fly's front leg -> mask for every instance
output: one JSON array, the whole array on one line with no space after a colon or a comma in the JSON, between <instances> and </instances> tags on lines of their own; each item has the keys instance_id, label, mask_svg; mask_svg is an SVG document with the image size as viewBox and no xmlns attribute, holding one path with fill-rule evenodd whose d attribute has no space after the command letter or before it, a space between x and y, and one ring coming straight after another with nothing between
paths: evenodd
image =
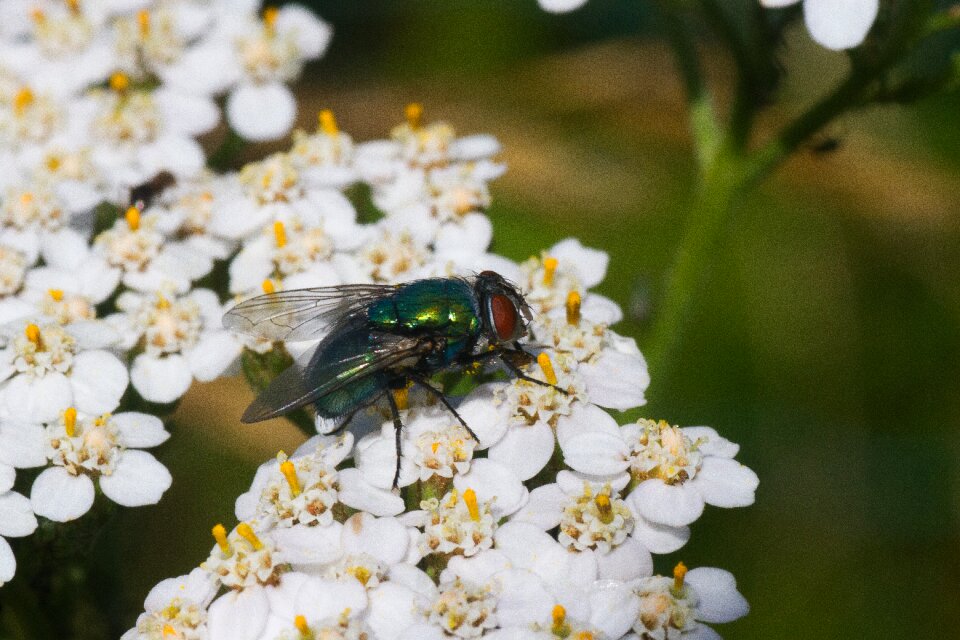
<instances>
[{"instance_id":1,"label":"fly's front leg","mask_svg":"<svg viewBox=\"0 0 960 640\"><path fill-rule=\"evenodd\" d=\"M518 379L544 386L551 387L565 395L569 395L568 391L554 384L531 377L524 372L517 363L517 360L522 360L524 365L536 360L535 356L525 350L518 343L512 343L512 349L504 349L499 351L499 355L501 360L507 367Z\"/></svg>"},{"instance_id":2,"label":"fly's front leg","mask_svg":"<svg viewBox=\"0 0 960 640\"><path fill-rule=\"evenodd\" d=\"M446 398L443 393L432 386L426 378L418 375L411 375L411 379L437 398L454 416L476 442L480 442L477 436Z\"/></svg>"},{"instance_id":3,"label":"fly's front leg","mask_svg":"<svg viewBox=\"0 0 960 640\"><path fill-rule=\"evenodd\" d=\"M401 437L403 426L400 416L399 409L391 389L385 393L390 407L395 430L396 462L396 467L392 485L392 489L397 489L400 475L402 454Z\"/></svg>"}]
</instances>

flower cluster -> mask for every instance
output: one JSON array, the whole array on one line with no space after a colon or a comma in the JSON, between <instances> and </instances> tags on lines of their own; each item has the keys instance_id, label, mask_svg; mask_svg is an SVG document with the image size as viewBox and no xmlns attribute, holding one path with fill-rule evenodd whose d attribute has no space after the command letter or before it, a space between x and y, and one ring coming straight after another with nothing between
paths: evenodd
<instances>
[{"instance_id":1,"label":"flower cluster","mask_svg":"<svg viewBox=\"0 0 960 640\"><path fill-rule=\"evenodd\" d=\"M92 508L97 491L124 507L156 503L172 482L168 471L145 449L161 444L169 435L156 415L184 394L194 379L210 380L223 374L238 357L244 344L221 327L223 307L218 293L194 285L236 249L235 240L208 232L215 192L244 190L239 177L210 175L198 137L219 125L223 104L231 129L252 140L285 136L292 125L296 105L286 84L296 78L304 62L322 55L330 39L330 27L300 6L260 10L258 2L237 3L177 1L102 2L37 0L4 2L0 10L0 153L5 171L0 181L0 453L3 536L24 536L37 527L37 515L59 523L79 518ZM0 549L0 584L13 577L14 557L5 541ZM179 184L163 202L154 199L170 181ZM23 469L16 487L29 497L13 491L15 468Z\"/></svg>"},{"instance_id":2,"label":"flower cluster","mask_svg":"<svg viewBox=\"0 0 960 640\"><path fill-rule=\"evenodd\" d=\"M458 137L449 124L424 122L420 105L410 105L388 139L356 144L325 110L315 132L296 132L292 149L244 167L238 175L182 185L159 199L170 209L202 205L206 214L183 217L201 222L194 234L238 249L229 264L229 290L236 301L283 289L345 283L398 283L426 277L464 275L491 268L519 285L533 311L530 341L535 354L519 376L499 377L492 367L476 367L474 390L452 402L469 431L431 390L419 387L393 393L404 427L398 435L386 402L356 413L347 431L337 432L341 422L317 419L317 434L290 455L282 453L259 468L249 490L236 500L236 527L215 526L211 555L190 574L159 583L126 640L170 637L225 638L381 638L386 639L500 637L563 638L696 638L713 634L706 625L744 616L748 608L729 573L720 569L675 567L667 576L654 575L654 555L680 550L706 504L727 507L751 505L758 479L734 458L738 447L707 427L682 427L646 418L620 425L606 409L631 410L643 405L650 376L636 342L609 328L623 317L619 305L593 291L606 275L608 255L570 238L519 264L490 252L489 181L501 174L497 142L488 136ZM310 331L285 330L258 340L240 338L251 354L283 349L299 355L319 337L312 323ZM382 218L361 222L346 191L355 182L365 183ZM394 489L398 449L402 455Z\"/></svg>"},{"instance_id":3,"label":"flower cluster","mask_svg":"<svg viewBox=\"0 0 960 640\"><path fill-rule=\"evenodd\" d=\"M0 583L13 577L16 562L6 538L29 535L42 520L66 523L93 509L98 492L123 507L156 503L172 483L167 469L147 450L170 437L161 418L193 384L229 374L243 353L246 370L305 353L322 332L315 322L257 338L232 334L220 324L225 310L260 293L347 283L386 284L495 271L521 288L532 312L528 359L511 360L508 377L490 363L463 372L469 393L446 406L439 389L396 390L391 399L405 428L398 431L386 405L365 406L345 433L319 418L316 437L259 467L250 489L236 500L236 527L214 526L211 553L192 573L157 584L126 639L441 638L697 638L713 634L705 624L735 620L748 610L729 572L676 565L666 576L654 575L654 555L680 550L704 507L751 505L758 478L734 459L738 448L708 427L683 427L646 419L619 424L607 410L631 411L643 406L650 376L636 342L610 329L623 315L619 305L593 291L606 275L608 255L569 238L519 264L491 252L490 183L503 173L497 139L487 135L461 136L446 122L429 122L415 103L385 139L356 143L324 109L314 131L295 131L290 147L228 174L211 173L196 137L218 124L220 97L232 129L247 139L272 139L288 132L297 106L285 84L326 47L330 29L300 7L258 12L255 4L161 0L133 3L40 2L3 4L0 27L0 153L12 168L0 183ZM377 220L358 216L357 193L369 193Z\"/></svg>"}]
</instances>

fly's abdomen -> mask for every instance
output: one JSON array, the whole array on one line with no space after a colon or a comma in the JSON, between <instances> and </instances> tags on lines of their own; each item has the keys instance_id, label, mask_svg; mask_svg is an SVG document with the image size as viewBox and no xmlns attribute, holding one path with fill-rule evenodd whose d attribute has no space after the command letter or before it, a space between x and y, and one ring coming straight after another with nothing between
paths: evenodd
<instances>
[{"instance_id":1,"label":"fly's abdomen","mask_svg":"<svg viewBox=\"0 0 960 640\"><path fill-rule=\"evenodd\" d=\"M346 330L323 342L314 354L304 373L305 384L317 387L330 381L322 373L331 370L331 365L348 361L361 361L364 356L373 358L370 329L361 325ZM372 402L385 387L388 374L381 370L357 377L353 372L354 367L347 367L338 375L342 382L335 389L317 399L314 404L318 414L328 418L342 415Z\"/></svg>"},{"instance_id":2,"label":"fly's abdomen","mask_svg":"<svg viewBox=\"0 0 960 640\"><path fill-rule=\"evenodd\" d=\"M406 334L436 334L443 337L457 338L474 336L481 330L478 304L472 289L466 281L447 278L436 278L413 282L403 287L395 294L369 306L368 317L371 323L380 330Z\"/></svg>"}]
</instances>

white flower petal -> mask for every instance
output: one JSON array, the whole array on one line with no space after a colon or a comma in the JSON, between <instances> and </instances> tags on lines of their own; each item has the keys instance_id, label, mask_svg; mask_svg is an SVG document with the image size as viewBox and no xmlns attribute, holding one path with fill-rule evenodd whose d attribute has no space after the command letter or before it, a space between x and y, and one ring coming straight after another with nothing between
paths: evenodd
<instances>
[{"instance_id":1,"label":"white flower petal","mask_svg":"<svg viewBox=\"0 0 960 640\"><path fill-rule=\"evenodd\" d=\"M576 10L586 4L587 0L538 0L540 7L545 11L552 13L564 13Z\"/></svg>"},{"instance_id":2,"label":"white flower petal","mask_svg":"<svg viewBox=\"0 0 960 640\"><path fill-rule=\"evenodd\" d=\"M73 394L73 402L78 411L95 415L99 415L111 412L117 407L128 385L129 379L126 367L111 353L101 350L93 350L80 353L75 357L70 378Z\"/></svg>"},{"instance_id":3,"label":"white flower petal","mask_svg":"<svg viewBox=\"0 0 960 640\"><path fill-rule=\"evenodd\" d=\"M177 400L188 390L192 381L192 375L187 359L177 353L159 358L152 357L145 354L140 354L135 358L130 374L131 381L134 387L143 398L149 401L159 403L168 403Z\"/></svg>"},{"instance_id":4,"label":"white flower petal","mask_svg":"<svg viewBox=\"0 0 960 640\"><path fill-rule=\"evenodd\" d=\"M342 534L342 525L334 522L327 526L321 526L311 527L300 525L284 528L277 528L272 531L272 535L283 555L283 559L291 563L298 568L306 566L317 566L335 561L341 557L342 553L340 541Z\"/></svg>"},{"instance_id":5,"label":"white flower petal","mask_svg":"<svg viewBox=\"0 0 960 640\"><path fill-rule=\"evenodd\" d=\"M609 262L609 255L605 252L583 246L577 238L568 238L552 246L547 253L561 262L561 268L573 270L584 287L591 288L602 282L605 276Z\"/></svg>"},{"instance_id":6,"label":"white flower petal","mask_svg":"<svg viewBox=\"0 0 960 640\"><path fill-rule=\"evenodd\" d=\"M618 638L628 632L638 617L640 609L640 601L633 593L629 585L612 584L592 589L589 596L591 608L590 624L603 631L607 638Z\"/></svg>"},{"instance_id":7,"label":"white flower petal","mask_svg":"<svg viewBox=\"0 0 960 640\"><path fill-rule=\"evenodd\" d=\"M314 59L320 57L326 50L332 37L332 29L330 25L317 17L313 11L298 5L286 5L280 9L276 18L275 27L279 33L293 34L299 53L306 59Z\"/></svg>"},{"instance_id":8,"label":"white flower petal","mask_svg":"<svg viewBox=\"0 0 960 640\"><path fill-rule=\"evenodd\" d=\"M610 579L625 582L641 577L652 575L653 565L652 556L648 550L637 540L633 536L629 536L623 543L606 553L595 552L600 579Z\"/></svg>"},{"instance_id":9,"label":"white flower petal","mask_svg":"<svg viewBox=\"0 0 960 640\"><path fill-rule=\"evenodd\" d=\"M849 49L861 44L876 19L879 7L879 0L805 0L803 5L806 25L813 39L823 46L835 50Z\"/></svg>"},{"instance_id":10,"label":"white flower petal","mask_svg":"<svg viewBox=\"0 0 960 640\"><path fill-rule=\"evenodd\" d=\"M566 464L575 470L587 474L600 475L615 474L625 471L629 466L629 448L620 437L603 433L588 433L569 438L562 445Z\"/></svg>"},{"instance_id":11,"label":"white flower petal","mask_svg":"<svg viewBox=\"0 0 960 640\"><path fill-rule=\"evenodd\" d=\"M515 567L530 570L540 576L549 584L563 581L568 577L571 555L548 534L535 525L519 522L508 522L498 528L494 535L496 549L508 557Z\"/></svg>"},{"instance_id":12,"label":"white flower petal","mask_svg":"<svg viewBox=\"0 0 960 640\"><path fill-rule=\"evenodd\" d=\"M195 378L202 382L212 381L224 373L227 369L238 357L242 350L242 345L229 330L216 330L207 333L201 337L197 344L186 355L189 364Z\"/></svg>"},{"instance_id":13,"label":"white flower petal","mask_svg":"<svg viewBox=\"0 0 960 640\"><path fill-rule=\"evenodd\" d=\"M746 615L749 611L749 605L744 597L737 591L735 577L729 572L722 569L710 567L701 567L689 571L685 577L686 582L693 587L699 598L696 619L711 623L724 623L733 621Z\"/></svg>"},{"instance_id":14,"label":"white flower petal","mask_svg":"<svg viewBox=\"0 0 960 640\"><path fill-rule=\"evenodd\" d=\"M261 85L243 84L233 90L227 100L227 117L232 128L243 138L253 141L275 140L286 135L293 125L297 109L295 100L289 88L279 82Z\"/></svg>"},{"instance_id":15,"label":"white flower petal","mask_svg":"<svg viewBox=\"0 0 960 640\"><path fill-rule=\"evenodd\" d=\"M569 500L558 484L552 483L538 487L531 491L528 503L511 517L511 521L531 523L546 531L555 527L559 524L564 507Z\"/></svg>"},{"instance_id":16,"label":"white flower petal","mask_svg":"<svg viewBox=\"0 0 960 640\"><path fill-rule=\"evenodd\" d=\"M146 611L156 611L167 607L174 598L179 598L196 603L205 608L207 604L215 595L219 586L212 574L201 568L195 568L188 575L180 576L163 580L152 588L145 600L144 607Z\"/></svg>"},{"instance_id":17,"label":"white flower petal","mask_svg":"<svg viewBox=\"0 0 960 640\"><path fill-rule=\"evenodd\" d=\"M309 623L314 624L325 619L339 617L344 611L349 609L351 615L357 615L366 609L368 602L367 593L359 581L353 580L338 582L316 578L307 579L296 594L295 609L299 615L304 615Z\"/></svg>"},{"instance_id":18,"label":"white flower petal","mask_svg":"<svg viewBox=\"0 0 960 640\"><path fill-rule=\"evenodd\" d=\"M38 524L30 503L29 499L16 492L9 491L0 494L0 536L13 537L20 537L29 535L36 529Z\"/></svg>"},{"instance_id":19,"label":"white flower petal","mask_svg":"<svg viewBox=\"0 0 960 640\"><path fill-rule=\"evenodd\" d=\"M51 422L58 418L61 413L73 403L73 395L70 381L65 375L58 373L49 373L39 378L31 378L25 375L18 375L11 379L3 389L3 399L8 414L20 420L28 422L42 423Z\"/></svg>"},{"instance_id":20,"label":"white flower petal","mask_svg":"<svg viewBox=\"0 0 960 640\"><path fill-rule=\"evenodd\" d=\"M494 394L496 389L504 387L502 383L483 384L473 390L458 407L457 411L480 440L480 449L488 448L500 440L506 432L508 425L506 418L494 403Z\"/></svg>"},{"instance_id":21,"label":"white flower petal","mask_svg":"<svg viewBox=\"0 0 960 640\"><path fill-rule=\"evenodd\" d=\"M16 559L7 541L0 537L0 586L9 581L14 577L16 570Z\"/></svg>"},{"instance_id":22,"label":"white flower petal","mask_svg":"<svg viewBox=\"0 0 960 640\"><path fill-rule=\"evenodd\" d=\"M415 604L417 596L415 592L405 586L384 582L368 594L369 600L369 611L366 622L379 640L395 640L407 628L420 621Z\"/></svg>"},{"instance_id":23,"label":"white flower petal","mask_svg":"<svg viewBox=\"0 0 960 640\"><path fill-rule=\"evenodd\" d=\"M95 494L94 485L91 479L85 475L73 476L62 467L52 467L43 471L35 480L31 490L30 500L34 513L57 522L66 522L81 517L92 507Z\"/></svg>"},{"instance_id":24,"label":"white flower petal","mask_svg":"<svg viewBox=\"0 0 960 640\"><path fill-rule=\"evenodd\" d=\"M627 499L632 509L651 522L673 526L685 526L695 521L702 513L704 506L703 498L695 488L687 484L677 485L668 485L658 479L648 479L637 486Z\"/></svg>"},{"instance_id":25,"label":"white flower petal","mask_svg":"<svg viewBox=\"0 0 960 640\"><path fill-rule=\"evenodd\" d=\"M340 501L350 507L379 516L390 516L404 512L404 503L401 497L388 490L376 488L364 480L359 470L350 468L339 471L341 487L339 495Z\"/></svg>"},{"instance_id":26,"label":"white flower petal","mask_svg":"<svg viewBox=\"0 0 960 640\"><path fill-rule=\"evenodd\" d=\"M11 490L15 482L16 474L14 467L6 463L0 463L0 495Z\"/></svg>"},{"instance_id":27,"label":"white flower petal","mask_svg":"<svg viewBox=\"0 0 960 640\"><path fill-rule=\"evenodd\" d=\"M538 623L548 623L555 601L553 597L548 591L542 579L530 571L513 569L496 574L495 579L500 585L501 590L497 606L497 614L499 619L508 624L522 626Z\"/></svg>"},{"instance_id":28,"label":"white flower petal","mask_svg":"<svg viewBox=\"0 0 960 640\"><path fill-rule=\"evenodd\" d=\"M252 587L239 591L229 591L211 604L208 613L208 626L209 640L257 640L266 624L269 612L269 602L263 587Z\"/></svg>"},{"instance_id":29,"label":"white flower petal","mask_svg":"<svg viewBox=\"0 0 960 640\"><path fill-rule=\"evenodd\" d=\"M639 355L633 356L605 348L594 362L584 364L576 370L586 384L590 401L600 406L623 411L644 405L646 401L644 393L650 382L650 378L645 360Z\"/></svg>"},{"instance_id":30,"label":"white flower petal","mask_svg":"<svg viewBox=\"0 0 960 640\"><path fill-rule=\"evenodd\" d=\"M759 480L754 471L734 460L710 456L705 456L701 466L691 483L700 492L705 502L714 506L731 508L748 506L754 503Z\"/></svg>"},{"instance_id":31,"label":"white flower petal","mask_svg":"<svg viewBox=\"0 0 960 640\"><path fill-rule=\"evenodd\" d=\"M367 513L357 513L350 517L344 524L341 539L344 552L350 554L359 554L364 553L374 556L389 566L403 560L406 555L409 538L406 528L396 519L390 517L376 518Z\"/></svg>"},{"instance_id":32,"label":"white flower petal","mask_svg":"<svg viewBox=\"0 0 960 640\"><path fill-rule=\"evenodd\" d=\"M123 412L112 415L111 422L118 428L123 446L129 448L148 448L160 445L168 439L170 435L165 429L162 420L154 415L136 412Z\"/></svg>"},{"instance_id":33,"label":"white flower petal","mask_svg":"<svg viewBox=\"0 0 960 640\"><path fill-rule=\"evenodd\" d=\"M683 547L690 538L690 527L674 527L648 522L636 512L634 530L631 535L642 543L651 553L662 554L671 553ZM628 507L632 505L632 501L627 501Z\"/></svg>"},{"instance_id":34,"label":"white flower petal","mask_svg":"<svg viewBox=\"0 0 960 640\"><path fill-rule=\"evenodd\" d=\"M616 422L607 412L592 404L586 403L575 403L569 416L560 416L557 425L557 440L563 448L565 441L574 436L594 433L611 435L620 438L620 429Z\"/></svg>"},{"instance_id":35,"label":"white flower petal","mask_svg":"<svg viewBox=\"0 0 960 640\"><path fill-rule=\"evenodd\" d=\"M45 451L47 442L45 432L42 426L38 424L10 422L2 422L0 426L0 462L19 468L27 468L43 466L48 462ZM2 484L0 482L0 490L4 490Z\"/></svg>"},{"instance_id":36,"label":"white flower petal","mask_svg":"<svg viewBox=\"0 0 960 640\"><path fill-rule=\"evenodd\" d=\"M728 440L719 435L713 428L704 426L681 427L681 431L694 442L698 444L698 450L703 454L707 456L716 456L726 458L734 458L739 451L739 445Z\"/></svg>"},{"instance_id":37,"label":"white flower petal","mask_svg":"<svg viewBox=\"0 0 960 640\"><path fill-rule=\"evenodd\" d=\"M120 455L116 466L111 475L100 476L99 485L104 494L119 505L130 507L143 506L157 503L167 489L171 486L172 478L166 467L147 452L129 448Z\"/></svg>"},{"instance_id":38,"label":"white flower petal","mask_svg":"<svg viewBox=\"0 0 960 640\"><path fill-rule=\"evenodd\" d=\"M489 459L497 461L511 470L520 480L525 481L537 475L546 465L554 452L555 440L552 428L544 422L538 422L533 425L516 427L508 429L504 437L491 447L488 454Z\"/></svg>"},{"instance_id":39,"label":"white flower petal","mask_svg":"<svg viewBox=\"0 0 960 640\"><path fill-rule=\"evenodd\" d=\"M497 519L511 514L524 505L529 496L527 490L517 476L510 471L507 467L493 460L487 459L475 459L471 464L468 474L454 476L454 486L461 492L470 489L474 490L479 501L484 502L496 499L491 508L492 512Z\"/></svg>"}]
</instances>

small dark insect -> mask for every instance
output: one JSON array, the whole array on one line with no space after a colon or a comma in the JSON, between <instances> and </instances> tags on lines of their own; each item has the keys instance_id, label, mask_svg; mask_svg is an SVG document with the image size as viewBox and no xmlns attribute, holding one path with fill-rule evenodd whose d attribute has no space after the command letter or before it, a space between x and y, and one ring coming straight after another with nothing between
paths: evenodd
<instances>
[{"instance_id":1,"label":"small dark insect","mask_svg":"<svg viewBox=\"0 0 960 640\"><path fill-rule=\"evenodd\" d=\"M304 341L327 335L297 363L280 374L243 413L242 422L251 423L273 418L310 404L324 419L344 418L343 429L359 410L385 397L390 407L396 434L397 465L392 486L397 487L400 469L401 419L393 393L415 383L436 397L458 420L475 440L476 435L442 394L428 382L434 373L499 359L516 377L543 385L553 386L525 375L519 366L534 359L517 341L526 335L532 312L518 289L496 272L484 271L470 278L430 278L397 285L349 285L291 290L266 294L241 303L224 315L224 327L275 341Z\"/></svg>"},{"instance_id":2,"label":"small dark insect","mask_svg":"<svg viewBox=\"0 0 960 640\"><path fill-rule=\"evenodd\" d=\"M141 211L147 208L152 202L156 198L166 189L176 184L176 177L168 171L162 171L146 182L131 188L129 199L130 205L136 207Z\"/></svg>"}]
</instances>

